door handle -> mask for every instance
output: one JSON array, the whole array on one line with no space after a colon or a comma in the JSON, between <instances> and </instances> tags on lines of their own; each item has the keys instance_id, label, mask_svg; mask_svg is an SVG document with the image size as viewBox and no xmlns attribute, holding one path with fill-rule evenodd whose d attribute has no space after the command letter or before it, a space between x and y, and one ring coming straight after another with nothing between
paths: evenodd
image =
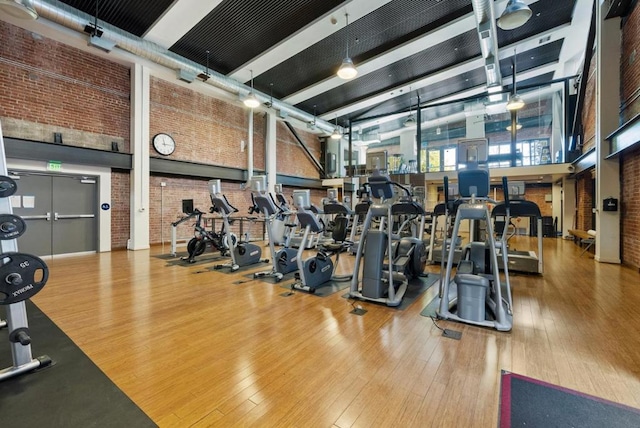
<instances>
[{"instance_id":1,"label":"door handle","mask_svg":"<svg viewBox=\"0 0 640 428\"><path fill-rule=\"evenodd\" d=\"M43 220L50 221L51 219L51 213L47 211L46 215L39 215L25 216L21 216L23 220Z\"/></svg>"},{"instance_id":2,"label":"door handle","mask_svg":"<svg viewBox=\"0 0 640 428\"><path fill-rule=\"evenodd\" d=\"M95 215L91 214L81 214L63 215L56 213L54 213L54 218L55 220L68 219L89 218L95 218Z\"/></svg>"},{"instance_id":3,"label":"door handle","mask_svg":"<svg viewBox=\"0 0 640 428\"><path fill-rule=\"evenodd\" d=\"M54 214L54 221L57 221L59 218L59 216L57 212L55 213Z\"/></svg>"}]
</instances>

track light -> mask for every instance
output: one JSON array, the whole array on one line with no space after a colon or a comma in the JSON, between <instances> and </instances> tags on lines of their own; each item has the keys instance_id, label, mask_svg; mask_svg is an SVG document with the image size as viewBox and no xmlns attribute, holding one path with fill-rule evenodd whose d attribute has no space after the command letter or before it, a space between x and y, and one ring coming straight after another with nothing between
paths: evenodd
<instances>
[{"instance_id":1,"label":"track light","mask_svg":"<svg viewBox=\"0 0 640 428\"><path fill-rule=\"evenodd\" d=\"M497 25L504 30L510 30L515 29L525 24L529 20L532 15L531 9L521 0L509 0L509 1L504 11L497 21Z\"/></svg>"},{"instance_id":2,"label":"track light","mask_svg":"<svg viewBox=\"0 0 640 428\"><path fill-rule=\"evenodd\" d=\"M34 20L38 18L38 15L30 0L0 0L0 10L10 16L21 19L29 19Z\"/></svg>"},{"instance_id":3,"label":"track light","mask_svg":"<svg viewBox=\"0 0 640 428\"><path fill-rule=\"evenodd\" d=\"M338 77L345 80L353 79L357 76L358 72L353 62L349 56L349 35L348 18L348 14L345 14L346 20L346 56L337 72Z\"/></svg>"},{"instance_id":4,"label":"track light","mask_svg":"<svg viewBox=\"0 0 640 428\"><path fill-rule=\"evenodd\" d=\"M253 72L251 69L251 91L247 97L243 101L245 106L251 108L256 108L260 106L260 102L259 101L256 97L254 93L253 82Z\"/></svg>"}]
</instances>

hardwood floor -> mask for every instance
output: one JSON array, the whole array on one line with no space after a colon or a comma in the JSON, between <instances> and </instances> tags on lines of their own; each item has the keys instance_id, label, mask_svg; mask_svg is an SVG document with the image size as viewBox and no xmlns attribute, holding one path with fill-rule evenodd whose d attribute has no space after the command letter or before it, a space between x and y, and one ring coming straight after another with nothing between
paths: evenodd
<instances>
[{"instance_id":1,"label":"hardwood floor","mask_svg":"<svg viewBox=\"0 0 640 428\"><path fill-rule=\"evenodd\" d=\"M171 265L157 256L169 251L169 246L134 252L125 251L50 260L50 281L33 300L136 403L161 427L248 426L350 427L367 426L396 426L493 427L497 425L500 370L511 371L640 408L640 284L638 271L622 267L596 263L589 254L579 257L580 247L562 239L545 239L545 276L512 275L514 302L514 331L505 333L444 321L440 325L464 332L460 341L443 338L430 319L419 315L436 291L434 287L403 311L367 303L358 303L369 311L362 317L351 314L351 304L339 292L324 298L299 292L284 298L282 286L248 279L247 275L265 266L233 274L208 270L214 263L187 266ZM341 271L347 272L353 257L341 257Z\"/></svg>"}]
</instances>

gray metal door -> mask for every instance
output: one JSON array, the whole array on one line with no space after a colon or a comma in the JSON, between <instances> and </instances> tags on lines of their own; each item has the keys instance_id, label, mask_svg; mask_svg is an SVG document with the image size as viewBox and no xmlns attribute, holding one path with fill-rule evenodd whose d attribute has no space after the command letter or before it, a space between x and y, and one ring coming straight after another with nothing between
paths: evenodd
<instances>
[{"instance_id":1,"label":"gray metal door","mask_svg":"<svg viewBox=\"0 0 640 428\"><path fill-rule=\"evenodd\" d=\"M91 251L97 251L97 223L96 219L97 189L96 179L92 178L21 173L17 181L18 189L12 200L15 214L20 215L27 224L27 232L18 239L18 251L44 256Z\"/></svg>"},{"instance_id":2,"label":"gray metal door","mask_svg":"<svg viewBox=\"0 0 640 428\"><path fill-rule=\"evenodd\" d=\"M63 254L92 251L96 251L97 241L96 237L97 229L96 215L97 207L97 180L93 178L53 176L52 206L53 220L52 243L53 247L52 254Z\"/></svg>"}]
</instances>

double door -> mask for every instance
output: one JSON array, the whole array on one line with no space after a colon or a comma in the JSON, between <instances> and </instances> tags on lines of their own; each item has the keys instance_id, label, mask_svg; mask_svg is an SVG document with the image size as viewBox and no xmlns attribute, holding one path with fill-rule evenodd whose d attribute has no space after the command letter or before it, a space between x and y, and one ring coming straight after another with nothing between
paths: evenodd
<instances>
[{"instance_id":1,"label":"double door","mask_svg":"<svg viewBox=\"0 0 640 428\"><path fill-rule=\"evenodd\" d=\"M19 251L44 256L96 251L97 247L97 181L96 177L47 175L27 172L18 174L18 190L12 198L13 212L25 220L27 227L26 233L17 240Z\"/></svg>"}]
</instances>

